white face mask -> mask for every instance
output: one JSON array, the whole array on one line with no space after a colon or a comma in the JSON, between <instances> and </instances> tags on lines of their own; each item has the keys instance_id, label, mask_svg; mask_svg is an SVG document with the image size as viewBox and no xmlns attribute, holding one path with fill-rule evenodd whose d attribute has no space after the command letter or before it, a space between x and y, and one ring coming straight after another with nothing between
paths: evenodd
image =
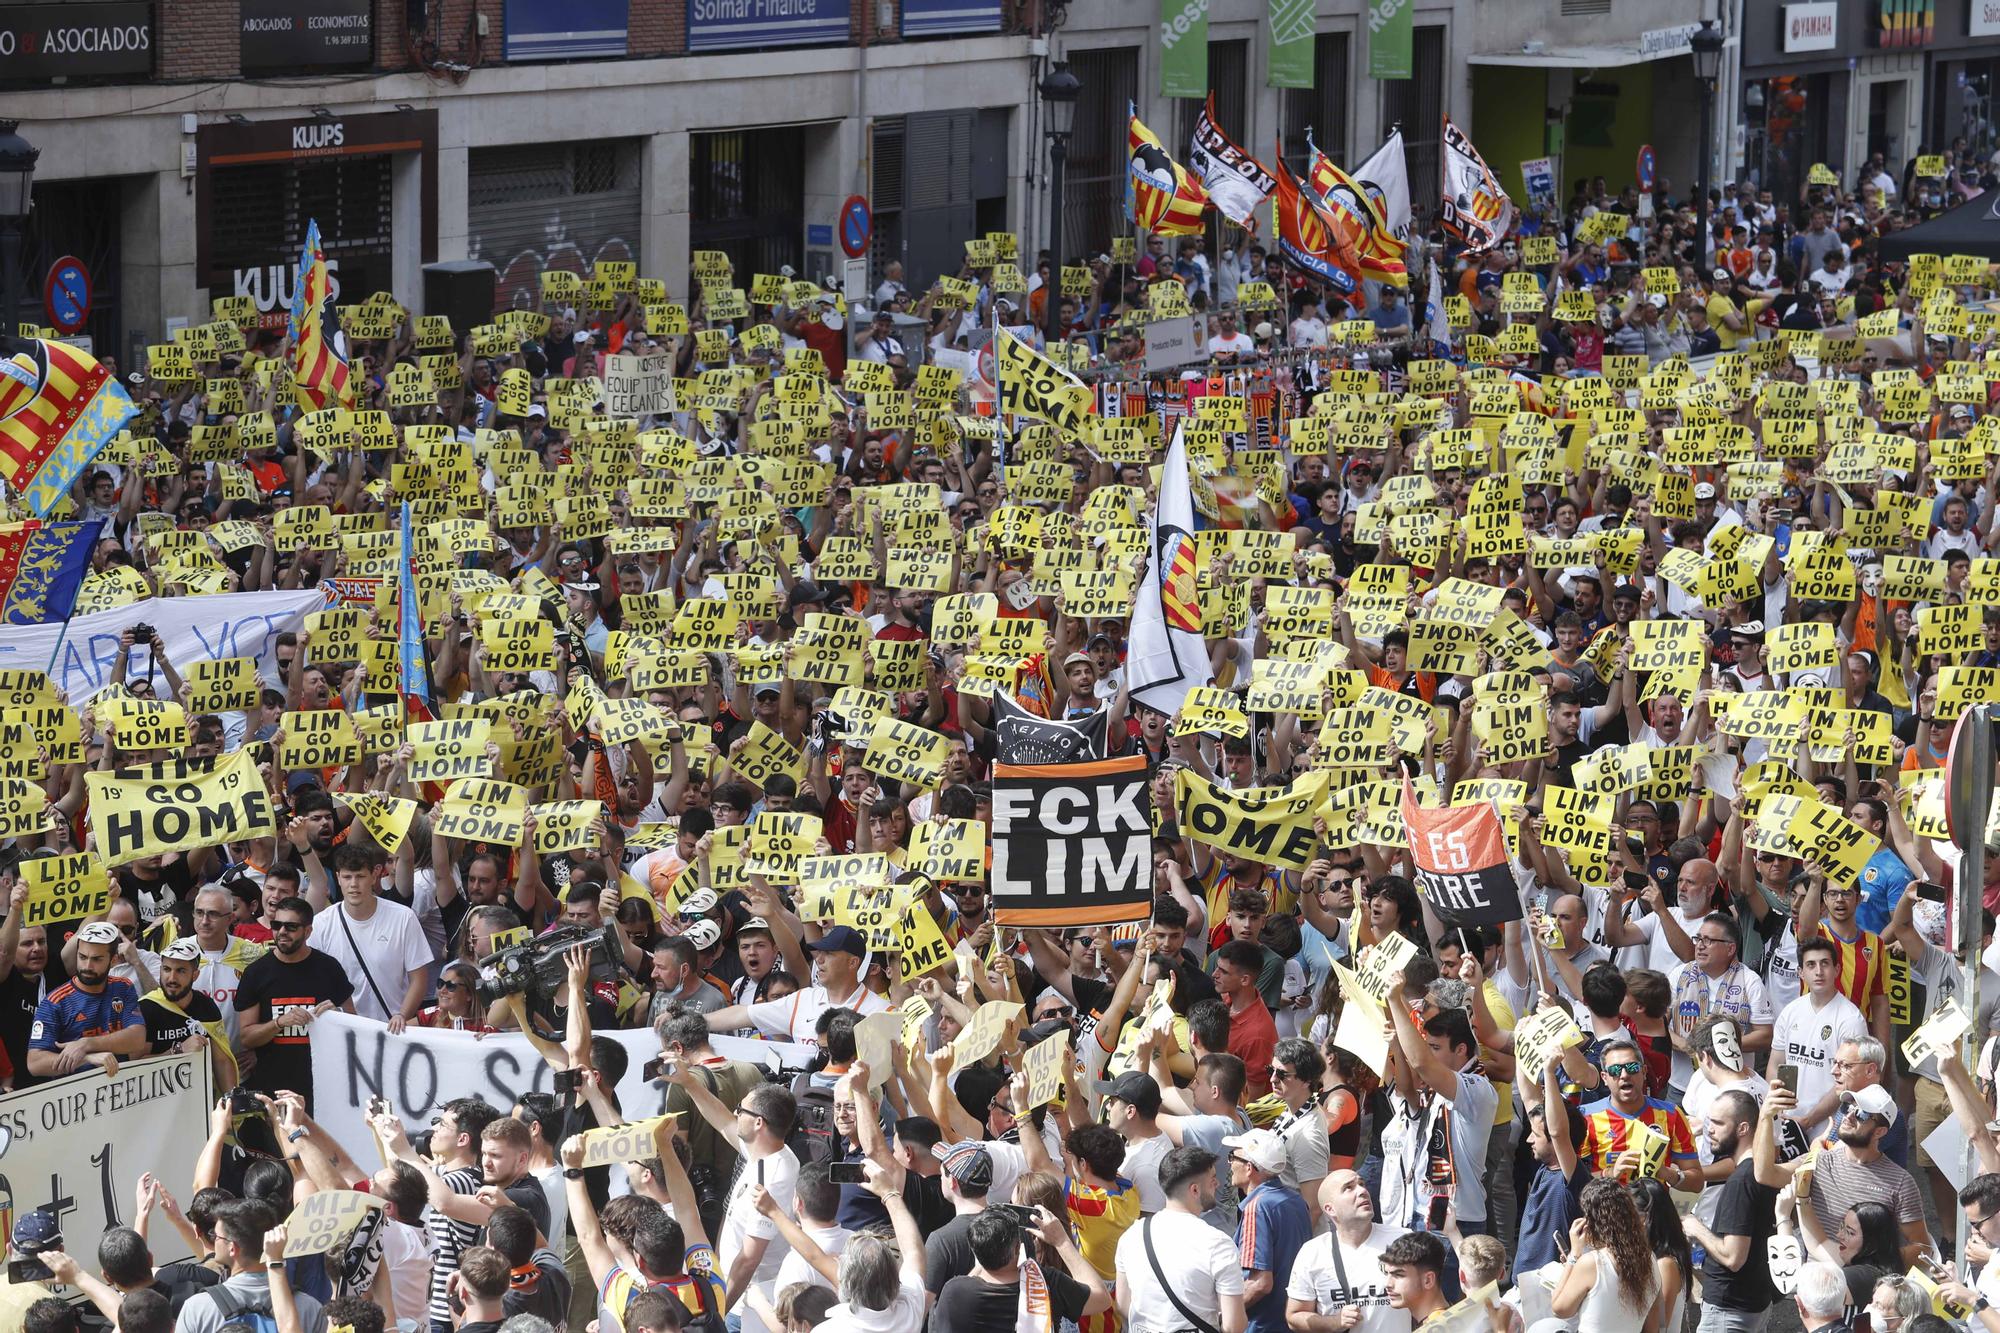
<instances>
[{"instance_id":1,"label":"white face mask","mask_svg":"<svg viewBox=\"0 0 2000 1333\"><path fill-rule=\"evenodd\" d=\"M1732 1072L1740 1072L1743 1064L1739 1036L1733 1026L1720 1026L1714 1032L1712 1038L1712 1053L1721 1065Z\"/></svg>"}]
</instances>

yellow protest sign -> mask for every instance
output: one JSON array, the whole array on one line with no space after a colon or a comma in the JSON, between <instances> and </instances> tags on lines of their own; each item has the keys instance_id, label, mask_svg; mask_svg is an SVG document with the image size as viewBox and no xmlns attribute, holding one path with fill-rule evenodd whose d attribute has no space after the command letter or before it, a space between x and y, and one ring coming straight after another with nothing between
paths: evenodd
<instances>
[{"instance_id":1,"label":"yellow protest sign","mask_svg":"<svg viewBox=\"0 0 2000 1333\"><path fill-rule=\"evenodd\" d=\"M1070 1062L1070 1033L1062 1030L1037 1043L1021 1055L1021 1071L1027 1081L1027 1105L1019 1109L1021 1115L1051 1102L1062 1092L1064 1073Z\"/></svg>"},{"instance_id":2,"label":"yellow protest sign","mask_svg":"<svg viewBox=\"0 0 2000 1333\"><path fill-rule=\"evenodd\" d=\"M527 807L527 789L519 785L475 776L454 781L434 811L433 828L436 833L461 840L515 846L523 839L523 820Z\"/></svg>"},{"instance_id":3,"label":"yellow protest sign","mask_svg":"<svg viewBox=\"0 0 2000 1333\"><path fill-rule=\"evenodd\" d=\"M586 1130L579 1136L583 1141L584 1163L585 1167L619 1165L653 1159L659 1155L657 1135L661 1126L674 1120L674 1115L662 1115L615 1126Z\"/></svg>"},{"instance_id":4,"label":"yellow protest sign","mask_svg":"<svg viewBox=\"0 0 2000 1333\"><path fill-rule=\"evenodd\" d=\"M951 745L944 735L916 724L885 716L877 719L869 735L867 751L863 760L864 766L879 777L907 782L922 788L938 782Z\"/></svg>"},{"instance_id":5,"label":"yellow protest sign","mask_svg":"<svg viewBox=\"0 0 2000 1333\"><path fill-rule=\"evenodd\" d=\"M923 901L919 899L910 904L898 920L899 947L898 960L901 980L906 985L912 984L923 975L945 965L953 953Z\"/></svg>"},{"instance_id":6,"label":"yellow protest sign","mask_svg":"<svg viewBox=\"0 0 2000 1333\"><path fill-rule=\"evenodd\" d=\"M594 846L594 826L605 814L604 802L596 800L573 800L544 803L531 807L535 822L533 848L534 854L547 856L563 852L589 849Z\"/></svg>"},{"instance_id":7,"label":"yellow protest sign","mask_svg":"<svg viewBox=\"0 0 2000 1333\"><path fill-rule=\"evenodd\" d=\"M741 777L762 788L772 776L783 774L798 782L804 775L804 761L799 751L783 736L760 721L754 721L742 747L730 757L730 765Z\"/></svg>"},{"instance_id":8,"label":"yellow protest sign","mask_svg":"<svg viewBox=\"0 0 2000 1333\"><path fill-rule=\"evenodd\" d=\"M258 707L262 686L254 660L242 657L198 660L189 664L182 673L189 687L187 706L196 714L236 711L252 712Z\"/></svg>"},{"instance_id":9,"label":"yellow protest sign","mask_svg":"<svg viewBox=\"0 0 2000 1333\"><path fill-rule=\"evenodd\" d=\"M318 1190L292 1211L284 1224L286 1238L284 1252L286 1258L330 1253L344 1244L371 1211L384 1208L384 1201L371 1195L349 1190Z\"/></svg>"},{"instance_id":10,"label":"yellow protest sign","mask_svg":"<svg viewBox=\"0 0 2000 1333\"><path fill-rule=\"evenodd\" d=\"M363 743L350 714L341 708L287 712L283 715L276 758L280 767L290 771L317 769L356 764L363 758Z\"/></svg>"},{"instance_id":11,"label":"yellow protest sign","mask_svg":"<svg viewBox=\"0 0 2000 1333\"><path fill-rule=\"evenodd\" d=\"M390 856L396 855L400 850L413 818L419 807L419 801L373 793L338 794L336 798L349 807L372 839Z\"/></svg>"},{"instance_id":12,"label":"yellow protest sign","mask_svg":"<svg viewBox=\"0 0 2000 1333\"><path fill-rule=\"evenodd\" d=\"M1022 1013L1023 1007L1019 1002L995 1000L982 1004L952 1044L955 1068L961 1070L983 1059L998 1046L1008 1025Z\"/></svg>"},{"instance_id":13,"label":"yellow protest sign","mask_svg":"<svg viewBox=\"0 0 2000 1333\"><path fill-rule=\"evenodd\" d=\"M486 750L492 726L485 718L465 718L452 720L414 723L406 728L405 737L415 750L406 770L409 780L416 783L449 782L464 778L490 776L493 763Z\"/></svg>"},{"instance_id":14,"label":"yellow protest sign","mask_svg":"<svg viewBox=\"0 0 2000 1333\"><path fill-rule=\"evenodd\" d=\"M246 748L215 758L165 760L135 767L85 774L95 834L106 865L114 868L143 857L277 835L275 815L254 754Z\"/></svg>"},{"instance_id":15,"label":"yellow protest sign","mask_svg":"<svg viewBox=\"0 0 2000 1333\"><path fill-rule=\"evenodd\" d=\"M0 777L0 839L42 834L48 829L51 815L46 796L40 783L28 777Z\"/></svg>"},{"instance_id":16,"label":"yellow protest sign","mask_svg":"<svg viewBox=\"0 0 2000 1333\"><path fill-rule=\"evenodd\" d=\"M1948 999L1934 1008L1932 1014L1904 1043L1902 1048L1910 1064L1915 1067L1928 1059L1956 1054L1961 1039L1971 1027L1971 1021L1957 1001Z\"/></svg>"},{"instance_id":17,"label":"yellow protest sign","mask_svg":"<svg viewBox=\"0 0 2000 1333\"><path fill-rule=\"evenodd\" d=\"M99 915L107 911L113 889L105 864L94 853L82 852L53 857L35 857L22 861L17 870L28 892L21 919L22 926L49 925Z\"/></svg>"}]
</instances>

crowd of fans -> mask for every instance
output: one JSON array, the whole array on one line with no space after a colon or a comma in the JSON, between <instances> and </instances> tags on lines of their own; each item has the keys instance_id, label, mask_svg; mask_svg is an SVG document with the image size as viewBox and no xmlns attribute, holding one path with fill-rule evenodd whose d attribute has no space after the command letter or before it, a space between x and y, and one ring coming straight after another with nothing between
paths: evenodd
<instances>
[{"instance_id":1,"label":"crowd of fans","mask_svg":"<svg viewBox=\"0 0 2000 1333\"><path fill-rule=\"evenodd\" d=\"M178 381L128 374L143 416L75 487L73 515L105 521L82 606L133 611L108 687L78 705L75 756L39 742L47 831L11 839L0 872L0 1046L12 1090L156 1055L206 1052L218 1101L188 1177L132 1185L132 1226L73 1236L42 1209L15 1215L0 1325L59 1333L101 1317L127 1333L384 1331L964 1333L1006 1327L1109 1333L1703 1331L2000 1328L2000 1162L1987 1048L2000 972L1964 975L1941 775L1957 718L2000 693L2000 596L1984 264L1882 262L1879 239L1981 177L1956 154L1938 186L1869 163L1853 191L1721 191L1706 246L1684 201L1587 182L1483 256L1420 240L1406 255L1418 291L1371 282L1344 304L1237 232L1212 262L1201 238L1085 257L1089 296L1060 296L1068 366L1123 388L1142 451L1020 420L996 433L972 379L920 377L1002 324L1039 346L1052 266L1005 291L988 263L913 293L893 264L867 311L775 277L748 318L712 318L697 288L675 333L636 285L595 311L529 312L507 352L426 352L411 318L384 339L347 338L361 410L389 413L389 448L287 407L282 333L256 329ZM976 866L992 815L998 695L1047 720L1107 719L1110 753L1144 756L1153 798L1151 913L1124 926L1000 927L982 875L938 872L938 847L970 827ZM278 817L276 834L116 865L108 911L64 926L25 926L24 861L98 847L85 775L252 749ZM1128 609L1167 443L1195 422L1219 425L1228 447L1196 461L1206 663L1241 725L1192 726L1126 677L1130 615L1081 606L1077 571L1108 573ZM554 1092L370 1107L362 1146L314 1119L313 1027L337 1010L414 1041L427 1029L524 1036L556 1072ZM389 533L411 506L423 663L437 716L489 721L484 772L542 802L602 803L554 847L527 813L515 842L458 837L408 735ZM1360 819L1343 794L1409 773L1430 803L1490 798L1505 816L1520 919L1450 926L1417 891L1400 826ZM143 621L150 597L326 586L330 611L277 638L256 708L202 711L200 682ZM1403 718L1335 774L1310 865L1283 867L1200 841L1177 818L1181 770L1230 792L1285 787L1328 764L1334 725ZM1150 379L1132 368L1169 283L1212 322L1205 365ZM629 421L598 411L608 358L653 352L672 363L674 405ZM621 1029L658 1037L640 1075L669 1111L614 1165L586 1161L591 1133L624 1124L633 1060ZM285 1257L315 1194L360 1190L382 1206L329 1256ZM887 937L797 881L802 858L831 858L905 923ZM491 960L561 929L559 985L499 995ZM350 713L365 744L355 763L289 763L306 714ZM1843 871L1798 834L1795 812L1824 807L1866 832L1875 850ZM137 751L119 742L133 703L181 708L185 744ZM1383 959L1385 1022L1354 1030L1348 983ZM885 719L937 743L917 767L877 763ZM1472 644L1439 647L1439 608L1485 607ZM1273 708L1260 689L1305 663L1307 703ZM2000 844L1976 895L1985 946L2000 899ZM951 952L913 974L904 955L934 932ZM1662 626L1684 627L1695 661L1662 659ZM903 314L926 322L921 357L895 334ZM1052 1074L1026 1054L1069 1041ZM1274 396L1252 424L1234 394Z\"/></svg>"}]
</instances>

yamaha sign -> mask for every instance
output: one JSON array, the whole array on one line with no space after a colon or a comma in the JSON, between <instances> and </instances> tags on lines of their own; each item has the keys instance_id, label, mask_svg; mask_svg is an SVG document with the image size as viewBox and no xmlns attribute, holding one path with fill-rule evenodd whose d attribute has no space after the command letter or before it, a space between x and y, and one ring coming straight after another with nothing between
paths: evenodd
<instances>
[{"instance_id":1,"label":"yamaha sign","mask_svg":"<svg viewBox=\"0 0 2000 1333\"><path fill-rule=\"evenodd\" d=\"M1817 0L1811 3L1793 3L1782 8L1783 50L1788 53L1836 49L1838 42L1838 21L1839 5L1836 0Z\"/></svg>"}]
</instances>

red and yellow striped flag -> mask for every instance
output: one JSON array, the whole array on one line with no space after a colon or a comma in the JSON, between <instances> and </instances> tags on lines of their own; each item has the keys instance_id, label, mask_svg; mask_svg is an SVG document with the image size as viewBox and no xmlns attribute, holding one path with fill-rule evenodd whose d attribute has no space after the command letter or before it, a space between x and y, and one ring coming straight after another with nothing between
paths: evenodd
<instances>
[{"instance_id":1,"label":"red and yellow striped flag","mask_svg":"<svg viewBox=\"0 0 2000 1333\"><path fill-rule=\"evenodd\" d=\"M1210 200L1202 182L1169 155L1152 131L1134 114L1130 117L1128 135L1129 163L1127 185L1128 214L1131 220L1151 233L1170 236L1199 235L1203 230L1203 217Z\"/></svg>"},{"instance_id":2,"label":"red and yellow striped flag","mask_svg":"<svg viewBox=\"0 0 2000 1333\"><path fill-rule=\"evenodd\" d=\"M349 368L327 340L324 331L324 316L329 293L329 278L316 220L310 222L299 266L291 315L291 365L297 398L307 410L316 411L331 406L353 408L353 396Z\"/></svg>"}]
</instances>

